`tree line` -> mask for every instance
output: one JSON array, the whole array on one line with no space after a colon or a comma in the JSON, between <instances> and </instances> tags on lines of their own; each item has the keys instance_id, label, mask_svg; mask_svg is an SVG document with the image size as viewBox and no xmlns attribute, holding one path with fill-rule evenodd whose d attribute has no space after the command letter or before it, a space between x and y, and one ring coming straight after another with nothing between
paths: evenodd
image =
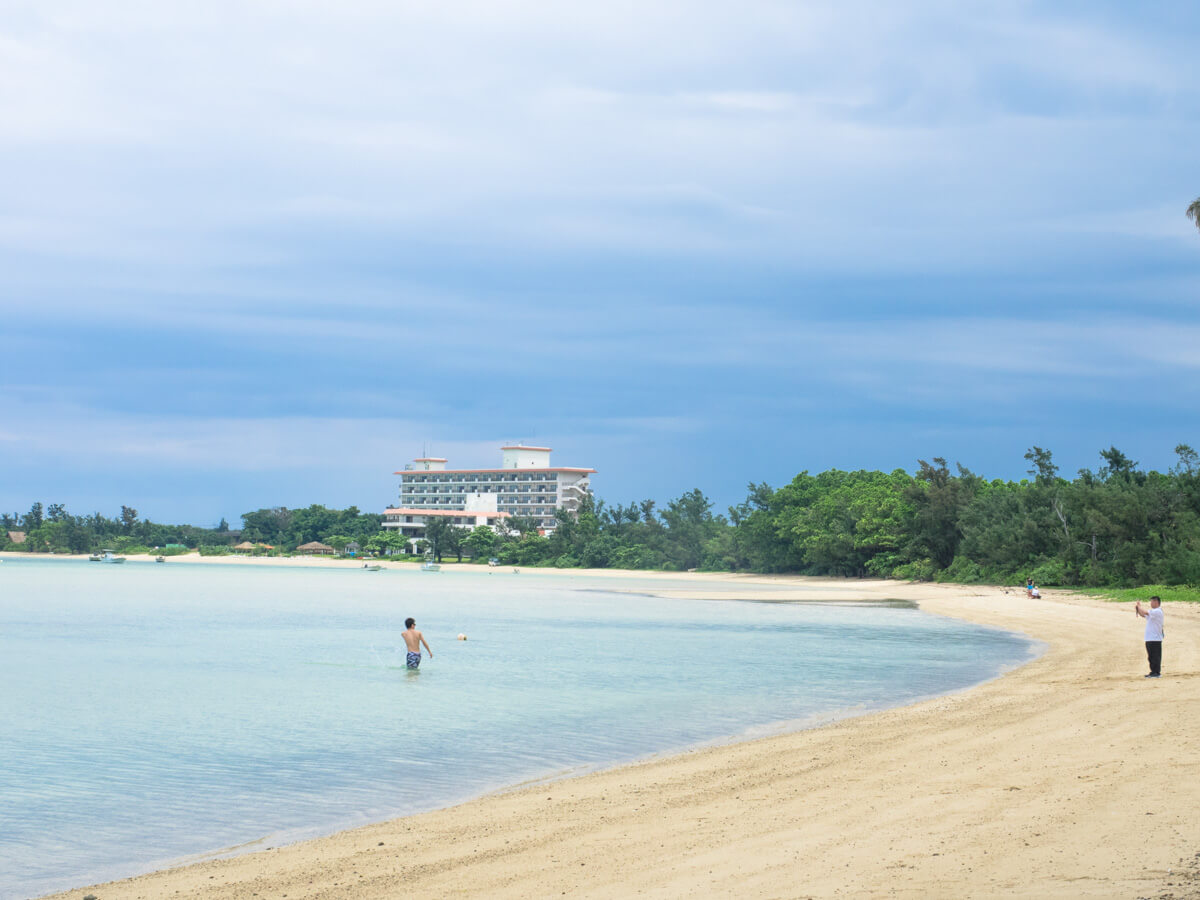
<instances>
[{"instance_id":1,"label":"tree line","mask_svg":"<svg viewBox=\"0 0 1200 900\"><path fill-rule=\"evenodd\" d=\"M63 504L35 502L27 513L0 513L0 549L16 549L37 552L86 553L106 548L141 548L175 546L182 548L195 548L203 544L232 544L237 535L223 518L215 528L204 528L188 525L166 525L139 518L138 510L123 505L118 516L110 518L99 512L86 515L72 515ZM24 532L25 540L20 544L10 542L8 535L10 531Z\"/></svg>"},{"instance_id":2,"label":"tree line","mask_svg":"<svg viewBox=\"0 0 1200 900\"><path fill-rule=\"evenodd\" d=\"M287 551L309 541L320 541L339 548L353 541L364 543L380 531L383 515L362 513L355 507L339 510L316 505L294 510L283 507L256 510L242 515L242 528L232 530L225 518L212 528L183 525L167 525L140 518L136 508L122 506L119 516L109 518L98 512L81 516L73 515L61 504L44 505L38 501L25 513L0 513L0 549L16 549L35 552L88 553L107 548L128 552L173 548L178 551L193 549L214 553L225 552L242 540ZM9 539L9 531L22 531L26 537L19 545Z\"/></svg>"},{"instance_id":3,"label":"tree line","mask_svg":"<svg viewBox=\"0 0 1200 900\"><path fill-rule=\"evenodd\" d=\"M998 583L1011 583L1030 578L1045 585L1128 586L1143 584L1200 584L1200 459L1188 444L1176 446L1177 464L1167 473L1145 470L1115 447L1100 452L1103 467L1080 470L1073 479L1062 478L1049 450L1034 446L1025 454L1031 478L1019 481L987 480L958 464L952 472L944 459L921 460L915 474L829 471L813 476L803 472L779 490L752 485L749 498L730 512L736 539L735 567L758 571Z\"/></svg>"},{"instance_id":4,"label":"tree line","mask_svg":"<svg viewBox=\"0 0 1200 900\"><path fill-rule=\"evenodd\" d=\"M698 488L660 507L654 500L612 505L588 495L575 512L557 511L557 527L546 536L531 519L510 518L501 534L483 526L469 532L434 519L416 551L481 561L492 557L507 565L672 570L736 571L1016 584L1030 577L1040 584L1076 586L1200 585L1200 457L1188 444L1175 447L1177 462L1167 473L1146 471L1114 446L1100 453L1103 466L1062 478L1049 450L1034 446L1026 454L1029 479L989 480L940 457L918 461L917 470L802 472L781 488L750 483L746 499L721 515ZM241 530L231 530L224 520L214 529L161 525L138 519L137 510L123 506L119 517L71 516L61 504L35 504L27 514L0 514L0 547L8 530L25 529L27 550L85 552L103 547L162 547L173 543L220 553L243 539L287 552L313 539L340 549L353 541L369 552L396 553L410 550L407 539L382 528L382 516L315 505L302 509L273 508L244 513Z\"/></svg>"},{"instance_id":5,"label":"tree line","mask_svg":"<svg viewBox=\"0 0 1200 900\"><path fill-rule=\"evenodd\" d=\"M660 509L652 499L624 506L586 497L575 516L560 510L556 531L545 537L517 519L507 535L484 529L451 535L451 552L493 556L504 564L778 573L1012 584L1031 578L1039 584L1073 586L1200 585L1200 459L1194 449L1182 443L1175 448L1178 463L1166 473L1144 470L1115 446L1100 452L1101 467L1080 470L1073 479L1062 478L1049 450L1034 446L1025 455L1029 478L1018 481L985 479L960 464L951 469L944 457L918 461L918 470L802 472L781 488L751 483L745 500L718 515L702 491L692 490Z\"/></svg>"}]
</instances>

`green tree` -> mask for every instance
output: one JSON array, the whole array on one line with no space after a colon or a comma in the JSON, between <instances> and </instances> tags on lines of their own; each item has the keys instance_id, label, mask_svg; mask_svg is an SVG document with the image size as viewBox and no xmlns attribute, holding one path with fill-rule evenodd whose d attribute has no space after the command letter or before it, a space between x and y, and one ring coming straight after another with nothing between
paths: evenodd
<instances>
[{"instance_id":1,"label":"green tree","mask_svg":"<svg viewBox=\"0 0 1200 900\"><path fill-rule=\"evenodd\" d=\"M900 470L889 475L879 472L846 472L831 470L814 477L803 473L777 494L773 501L777 509L777 534L787 545L786 555L780 558L789 561L787 569L809 573L855 576L890 574L893 569L908 560L903 552L913 508L905 493L912 484L912 478Z\"/></svg>"},{"instance_id":2,"label":"green tree","mask_svg":"<svg viewBox=\"0 0 1200 900\"><path fill-rule=\"evenodd\" d=\"M453 540L451 533L457 529L449 520L448 516L437 516L431 515L426 517L425 530L425 539L429 544L432 553L435 559L440 562L444 553L451 549L449 545Z\"/></svg>"},{"instance_id":3,"label":"green tree","mask_svg":"<svg viewBox=\"0 0 1200 900\"><path fill-rule=\"evenodd\" d=\"M762 572L776 572L799 568L802 560L794 556L793 545L785 536L779 525L780 516L796 496L795 486L797 481L810 478L807 472L801 472L793 481L791 486L775 491L766 483L748 485L748 494L746 500L734 507L729 507L729 514L734 530L732 550L736 566Z\"/></svg>"},{"instance_id":4,"label":"green tree","mask_svg":"<svg viewBox=\"0 0 1200 900\"><path fill-rule=\"evenodd\" d=\"M1172 468L1171 473L1175 475L1194 475L1200 465L1200 454L1189 445L1181 443L1174 448L1178 460L1176 466Z\"/></svg>"},{"instance_id":5,"label":"green tree","mask_svg":"<svg viewBox=\"0 0 1200 900\"><path fill-rule=\"evenodd\" d=\"M711 510L712 504L698 487L669 502L660 515L667 528L663 550L677 569L699 568L703 562L705 546L726 523L724 519L713 515Z\"/></svg>"},{"instance_id":6,"label":"green tree","mask_svg":"<svg viewBox=\"0 0 1200 900\"><path fill-rule=\"evenodd\" d=\"M342 534L331 534L324 537L321 541L332 547L340 553L344 553L346 546L353 540L349 536Z\"/></svg>"},{"instance_id":7,"label":"green tree","mask_svg":"<svg viewBox=\"0 0 1200 900\"><path fill-rule=\"evenodd\" d=\"M474 560L481 560L489 558L494 554L500 538L493 529L485 525L481 525L476 527L464 537L462 543L464 547Z\"/></svg>"},{"instance_id":8,"label":"green tree","mask_svg":"<svg viewBox=\"0 0 1200 900\"><path fill-rule=\"evenodd\" d=\"M457 561L461 563L463 559L464 547L463 541L465 536L464 529L455 525L451 525L443 536L442 549L443 553L453 553L456 557Z\"/></svg>"},{"instance_id":9,"label":"green tree","mask_svg":"<svg viewBox=\"0 0 1200 900\"><path fill-rule=\"evenodd\" d=\"M1025 453L1024 458L1032 463L1033 468L1029 469L1027 474L1034 475L1037 482L1043 484L1050 484L1055 480L1059 467L1053 464L1051 451L1035 446Z\"/></svg>"},{"instance_id":10,"label":"green tree","mask_svg":"<svg viewBox=\"0 0 1200 900\"><path fill-rule=\"evenodd\" d=\"M1114 446L1106 450L1099 451L1101 456L1108 464L1100 470L1100 477L1106 481L1115 478L1127 480L1135 476L1137 464Z\"/></svg>"},{"instance_id":11,"label":"green tree","mask_svg":"<svg viewBox=\"0 0 1200 900\"><path fill-rule=\"evenodd\" d=\"M286 543L286 535L290 529L293 515L287 507L276 507L256 510L242 515L242 538L254 542L262 542L276 545Z\"/></svg>"},{"instance_id":12,"label":"green tree","mask_svg":"<svg viewBox=\"0 0 1200 900\"><path fill-rule=\"evenodd\" d=\"M509 531L514 533L522 538L529 534L537 534L541 528L540 520L534 517L526 517L513 515L503 520L504 527Z\"/></svg>"},{"instance_id":13,"label":"green tree","mask_svg":"<svg viewBox=\"0 0 1200 900\"><path fill-rule=\"evenodd\" d=\"M1199 230L1200 228L1200 196L1187 206L1186 215Z\"/></svg>"},{"instance_id":14,"label":"green tree","mask_svg":"<svg viewBox=\"0 0 1200 900\"><path fill-rule=\"evenodd\" d=\"M341 517L339 511L331 509L319 504L313 504L306 508L294 510L291 515L291 520L286 532L285 538L287 542L297 545L315 540L322 541L328 536L336 534Z\"/></svg>"},{"instance_id":15,"label":"green tree","mask_svg":"<svg viewBox=\"0 0 1200 900\"><path fill-rule=\"evenodd\" d=\"M945 458L934 458L932 466L924 460L918 460L919 467L914 484L907 490L907 498L914 507L910 545L914 559L927 556L938 569L947 568L954 561L961 536L960 515L973 497L980 480L962 465L958 465L958 477L951 476Z\"/></svg>"},{"instance_id":16,"label":"green tree","mask_svg":"<svg viewBox=\"0 0 1200 900\"><path fill-rule=\"evenodd\" d=\"M408 552L409 544L408 539L395 529L388 529L378 532L366 540L364 547L372 553L392 555Z\"/></svg>"},{"instance_id":17,"label":"green tree","mask_svg":"<svg viewBox=\"0 0 1200 900\"><path fill-rule=\"evenodd\" d=\"M43 506L39 501L32 504L29 512L22 517L22 526L28 533L40 528L44 521L43 510Z\"/></svg>"}]
</instances>

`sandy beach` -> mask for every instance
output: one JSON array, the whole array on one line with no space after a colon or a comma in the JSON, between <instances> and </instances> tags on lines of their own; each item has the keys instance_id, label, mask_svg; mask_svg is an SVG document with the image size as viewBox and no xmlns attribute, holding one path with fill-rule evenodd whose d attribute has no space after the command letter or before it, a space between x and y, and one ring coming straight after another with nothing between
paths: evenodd
<instances>
[{"instance_id":1,"label":"sandy beach","mask_svg":"<svg viewBox=\"0 0 1200 900\"><path fill-rule=\"evenodd\" d=\"M1200 897L1200 716L1200 610L1168 604L1163 679L1147 680L1141 625L1131 607L1054 591L1035 601L1018 591L982 587L671 573L660 577L677 582L662 593L699 599L737 597L739 582L769 582L807 599L912 599L930 612L1020 631L1046 643L1046 653L1031 664L971 690L798 733L709 748L492 795L455 807L347 831L323 838L51 895L76 900L91 892L102 900L169 897L219 898L568 897L1155 897ZM854 667L854 646L845 647L845 666ZM357 565L313 559L307 565ZM680 577L695 587L679 590Z\"/></svg>"}]
</instances>

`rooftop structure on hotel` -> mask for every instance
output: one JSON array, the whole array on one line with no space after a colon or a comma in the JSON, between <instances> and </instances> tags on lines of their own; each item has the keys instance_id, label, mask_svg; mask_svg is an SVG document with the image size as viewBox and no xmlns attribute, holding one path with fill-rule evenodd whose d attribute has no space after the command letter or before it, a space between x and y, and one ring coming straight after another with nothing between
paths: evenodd
<instances>
[{"instance_id":1,"label":"rooftop structure on hotel","mask_svg":"<svg viewBox=\"0 0 1200 900\"><path fill-rule=\"evenodd\" d=\"M403 524L415 524L413 518L429 511L460 512L455 524L469 525L484 524L495 526L500 519L515 516L535 519L543 531L554 530L556 508L577 511L581 499L590 492L589 476L597 470L587 468L550 466L551 448L514 445L502 447L502 466L494 469L447 469L445 458L421 457L396 474L401 477L399 504L384 513L384 527L399 528Z\"/></svg>"}]
</instances>

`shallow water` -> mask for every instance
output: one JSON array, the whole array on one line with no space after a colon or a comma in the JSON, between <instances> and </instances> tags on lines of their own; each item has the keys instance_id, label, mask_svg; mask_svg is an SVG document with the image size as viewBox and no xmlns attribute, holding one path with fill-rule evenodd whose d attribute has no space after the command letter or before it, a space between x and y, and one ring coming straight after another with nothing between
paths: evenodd
<instances>
[{"instance_id":1,"label":"shallow water","mask_svg":"<svg viewBox=\"0 0 1200 900\"><path fill-rule=\"evenodd\" d=\"M0 567L0 898L17 898L150 870L175 860L265 838L261 846L445 805L506 785L714 741L796 727L967 687L1032 657L1032 645L1017 635L935 617L904 606L677 600L621 592L695 586L648 579L513 574L510 570L430 573L132 562L120 567L65 560L9 560ZM403 618L414 615L436 654L415 674L404 669ZM745 600L772 600L779 587L746 585Z\"/></svg>"}]
</instances>

